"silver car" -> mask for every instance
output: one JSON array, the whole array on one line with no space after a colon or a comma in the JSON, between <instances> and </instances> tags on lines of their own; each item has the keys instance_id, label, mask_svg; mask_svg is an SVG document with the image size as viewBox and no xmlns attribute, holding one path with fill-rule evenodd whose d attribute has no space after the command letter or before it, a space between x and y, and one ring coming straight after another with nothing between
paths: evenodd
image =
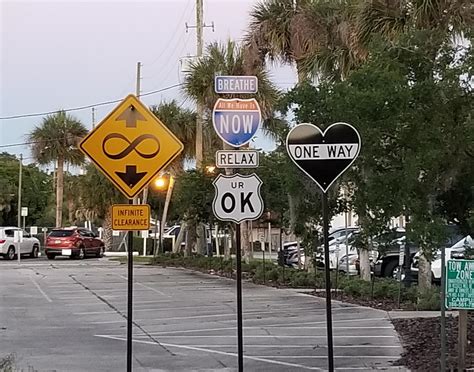
<instances>
[{"instance_id":1,"label":"silver car","mask_svg":"<svg viewBox=\"0 0 474 372\"><path fill-rule=\"evenodd\" d=\"M17 227L0 227L0 255L6 259L10 260L14 259L17 254L19 248L21 256L26 255L34 258L38 257L40 247L40 243L38 239L30 236L30 234ZM23 232L23 237L21 243L15 242L15 232Z\"/></svg>"}]
</instances>

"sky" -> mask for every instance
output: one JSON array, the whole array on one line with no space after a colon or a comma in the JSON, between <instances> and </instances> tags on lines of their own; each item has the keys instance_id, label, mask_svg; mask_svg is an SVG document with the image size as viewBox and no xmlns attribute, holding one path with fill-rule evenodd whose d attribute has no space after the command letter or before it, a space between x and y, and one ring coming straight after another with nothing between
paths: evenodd
<instances>
[{"instance_id":1,"label":"sky","mask_svg":"<svg viewBox=\"0 0 474 372\"><path fill-rule=\"evenodd\" d=\"M135 93L137 61L142 63L141 93L168 88L183 81L179 60L183 57L195 55L196 37L195 29L191 28L186 32L185 22L192 26L196 23L195 0L103 1L10 1L0 0L0 117L45 112L78 107L124 98L128 93ZM204 0L204 22L209 25L214 21L215 31L205 27L204 35L205 43L242 38L249 21L248 13L257 0ZM14 144L24 143L26 135L37 125L41 123L42 116L8 120L0 119L0 151L24 155L27 162L32 162L27 145L10 146ZM291 88L297 79L294 69L288 66L276 66L270 68L271 79L282 89ZM179 87L141 98L143 102L149 105L176 98L181 104L185 98ZM92 125L92 109L87 109L70 112L91 129ZM116 103L95 107L95 120L98 124L117 104ZM255 145L269 151L274 144L258 132ZM189 100L184 104L191 105Z\"/></svg>"}]
</instances>

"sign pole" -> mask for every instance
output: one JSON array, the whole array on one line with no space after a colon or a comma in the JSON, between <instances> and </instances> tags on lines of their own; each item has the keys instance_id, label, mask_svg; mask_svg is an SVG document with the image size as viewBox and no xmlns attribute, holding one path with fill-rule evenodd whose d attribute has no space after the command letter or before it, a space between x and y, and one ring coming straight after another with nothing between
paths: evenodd
<instances>
[{"instance_id":1,"label":"sign pole","mask_svg":"<svg viewBox=\"0 0 474 372\"><path fill-rule=\"evenodd\" d=\"M326 306L327 328L328 357L328 371L333 372L334 370L333 344L332 325L331 293L330 271L329 258L329 240L328 242L329 235L328 197L324 191L322 194L323 214L323 228L324 246L325 268L326 297Z\"/></svg>"},{"instance_id":2,"label":"sign pole","mask_svg":"<svg viewBox=\"0 0 474 372\"><path fill-rule=\"evenodd\" d=\"M127 372L132 372L132 333L133 299L133 232L128 230L128 292L127 315ZM129 198L129 204L133 205L133 200Z\"/></svg>"},{"instance_id":3,"label":"sign pole","mask_svg":"<svg viewBox=\"0 0 474 372\"><path fill-rule=\"evenodd\" d=\"M441 330L440 339L441 344L440 369L441 372L446 372L446 321L445 317L446 305L446 279L445 256L446 256L444 247L441 250L441 317L440 322L441 322L440 326Z\"/></svg>"},{"instance_id":4,"label":"sign pole","mask_svg":"<svg viewBox=\"0 0 474 372\"><path fill-rule=\"evenodd\" d=\"M458 371L465 371L467 344L467 310L463 309L459 309L458 322Z\"/></svg>"},{"instance_id":5,"label":"sign pole","mask_svg":"<svg viewBox=\"0 0 474 372\"><path fill-rule=\"evenodd\" d=\"M237 314L238 348L238 371L243 372L243 339L242 304L242 293L241 270L241 230L240 223L236 223L236 262L237 297Z\"/></svg>"}]
</instances>

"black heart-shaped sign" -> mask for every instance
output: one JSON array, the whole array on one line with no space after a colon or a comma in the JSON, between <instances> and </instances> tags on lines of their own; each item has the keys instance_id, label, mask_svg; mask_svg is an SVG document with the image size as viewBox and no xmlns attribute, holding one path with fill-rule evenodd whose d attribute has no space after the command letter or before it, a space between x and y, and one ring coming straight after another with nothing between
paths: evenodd
<instances>
[{"instance_id":1,"label":"black heart-shaped sign","mask_svg":"<svg viewBox=\"0 0 474 372\"><path fill-rule=\"evenodd\" d=\"M313 179L325 194L333 183L356 159L360 151L361 140L358 131L352 126L346 123L339 122L331 125L323 132L315 125L307 123L300 124L291 129L287 137L287 151L290 157L296 165L312 179Z\"/></svg>"}]
</instances>

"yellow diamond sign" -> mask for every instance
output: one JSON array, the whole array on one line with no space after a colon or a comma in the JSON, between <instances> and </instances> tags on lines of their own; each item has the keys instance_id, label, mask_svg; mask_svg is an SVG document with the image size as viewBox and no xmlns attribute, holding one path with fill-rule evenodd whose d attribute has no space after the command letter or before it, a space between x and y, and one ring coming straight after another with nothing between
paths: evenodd
<instances>
[{"instance_id":1,"label":"yellow diamond sign","mask_svg":"<svg viewBox=\"0 0 474 372\"><path fill-rule=\"evenodd\" d=\"M183 149L183 145L180 141L154 114L133 95L129 95L92 131L81 141L79 147L114 184L124 194L130 199L137 195L142 189L148 185L158 172L170 164Z\"/></svg>"}]
</instances>

